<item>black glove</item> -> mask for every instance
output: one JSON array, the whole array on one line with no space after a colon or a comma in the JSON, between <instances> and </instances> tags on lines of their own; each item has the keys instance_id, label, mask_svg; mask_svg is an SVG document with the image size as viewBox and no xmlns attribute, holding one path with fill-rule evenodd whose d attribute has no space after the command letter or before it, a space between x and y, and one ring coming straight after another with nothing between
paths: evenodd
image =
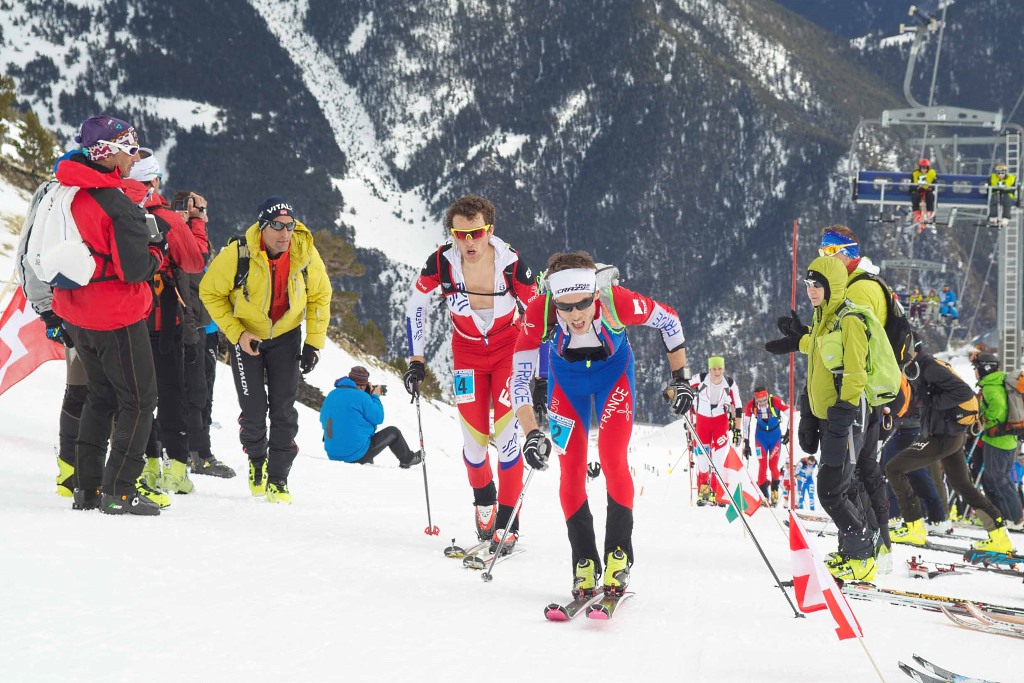
<instances>
[{"instance_id":1,"label":"black glove","mask_svg":"<svg viewBox=\"0 0 1024 683\"><path fill-rule=\"evenodd\" d=\"M749 442L744 442L744 449L743 454L745 458L749 460L752 454L752 450L750 446Z\"/></svg>"},{"instance_id":2,"label":"black glove","mask_svg":"<svg viewBox=\"0 0 1024 683\"><path fill-rule=\"evenodd\" d=\"M315 368L319 361L319 351L308 344L304 344L300 358L300 370L303 375L307 374Z\"/></svg>"},{"instance_id":3,"label":"black glove","mask_svg":"<svg viewBox=\"0 0 1024 683\"><path fill-rule=\"evenodd\" d=\"M63 320L51 310L40 313L40 317L46 326L46 336L49 340L62 344L68 348L73 348L74 344L63 325Z\"/></svg>"},{"instance_id":4,"label":"black glove","mask_svg":"<svg viewBox=\"0 0 1024 683\"><path fill-rule=\"evenodd\" d=\"M781 437L781 444L786 446L789 442L790 438L790 432L788 431L784 433L783 433Z\"/></svg>"},{"instance_id":5,"label":"black glove","mask_svg":"<svg viewBox=\"0 0 1024 683\"><path fill-rule=\"evenodd\" d=\"M683 377L681 371L674 371L669 386L663 393L663 397L670 402L672 411L677 415L682 415L689 411L692 406L694 398L694 394L693 389L690 385L688 380Z\"/></svg>"},{"instance_id":6,"label":"black glove","mask_svg":"<svg viewBox=\"0 0 1024 683\"><path fill-rule=\"evenodd\" d=\"M827 413L828 431L834 435L839 436L844 436L848 433L856 418L858 411L858 407L845 401L838 400L835 405L829 407Z\"/></svg>"},{"instance_id":7,"label":"black glove","mask_svg":"<svg viewBox=\"0 0 1024 683\"><path fill-rule=\"evenodd\" d=\"M409 367L404 374L403 379L404 385L406 390L411 396L415 396L419 394L419 385L425 380L425 368L424 363L418 360L410 361Z\"/></svg>"},{"instance_id":8,"label":"black glove","mask_svg":"<svg viewBox=\"0 0 1024 683\"><path fill-rule=\"evenodd\" d=\"M799 399L800 411L800 420L798 428L798 443L802 451L809 454L817 452L819 443L820 420L811 412L808 395L805 389L801 394Z\"/></svg>"},{"instance_id":9,"label":"black glove","mask_svg":"<svg viewBox=\"0 0 1024 683\"><path fill-rule=\"evenodd\" d=\"M596 479L600 475L601 471L601 467L599 462L593 462L588 465L587 470L588 477L591 479Z\"/></svg>"},{"instance_id":10,"label":"black glove","mask_svg":"<svg viewBox=\"0 0 1024 683\"><path fill-rule=\"evenodd\" d=\"M771 340L765 343L765 349L772 354L785 354L799 352L800 337L796 336L788 336L780 339Z\"/></svg>"},{"instance_id":11,"label":"black glove","mask_svg":"<svg viewBox=\"0 0 1024 683\"><path fill-rule=\"evenodd\" d=\"M551 449L551 441L538 429L533 429L527 436L522 450L523 456L532 469L541 471L546 470L548 466L547 462Z\"/></svg>"},{"instance_id":12,"label":"black glove","mask_svg":"<svg viewBox=\"0 0 1024 683\"><path fill-rule=\"evenodd\" d=\"M543 406L546 409L548 398L548 382L546 378L536 377L534 381L534 386L532 392L532 402L535 407Z\"/></svg>"},{"instance_id":13,"label":"black glove","mask_svg":"<svg viewBox=\"0 0 1024 683\"><path fill-rule=\"evenodd\" d=\"M184 353L183 355L185 364L189 365L193 365L197 362L199 355L198 343L193 344L186 344L184 347Z\"/></svg>"},{"instance_id":14,"label":"black glove","mask_svg":"<svg viewBox=\"0 0 1024 683\"><path fill-rule=\"evenodd\" d=\"M789 337L795 337L799 338L810 332L810 328L801 321L795 310L791 310L791 315L777 318L777 327L784 336Z\"/></svg>"}]
</instances>

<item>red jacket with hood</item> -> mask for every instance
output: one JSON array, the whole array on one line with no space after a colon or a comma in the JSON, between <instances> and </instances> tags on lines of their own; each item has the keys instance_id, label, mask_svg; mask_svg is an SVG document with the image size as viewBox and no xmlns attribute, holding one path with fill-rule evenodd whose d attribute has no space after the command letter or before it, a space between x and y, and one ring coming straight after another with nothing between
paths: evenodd
<instances>
[{"instance_id":1,"label":"red jacket with hood","mask_svg":"<svg viewBox=\"0 0 1024 683\"><path fill-rule=\"evenodd\" d=\"M71 211L83 240L93 252L96 266L92 281L79 289L54 289L52 310L67 322L83 328L107 331L122 328L147 318L152 303L152 295L149 283L161 263L160 250L149 245L149 231L146 225L144 210L133 203L122 190L122 180L117 169L111 171L91 162L83 155L77 154L58 163L55 176L62 185L82 188L72 200Z\"/></svg>"}]
</instances>

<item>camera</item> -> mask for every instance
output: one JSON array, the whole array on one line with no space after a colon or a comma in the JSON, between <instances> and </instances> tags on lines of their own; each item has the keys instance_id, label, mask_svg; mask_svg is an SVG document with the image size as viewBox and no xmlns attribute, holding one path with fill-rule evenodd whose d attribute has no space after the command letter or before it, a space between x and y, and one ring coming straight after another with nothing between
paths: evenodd
<instances>
[{"instance_id":1,"label":"camera","mask_svg":"<svg viewBox=\"0 0 1024 683\"><path fill-rule=\"evenodd\" d=\"M370 395L377 393L382 396L387 394L387 385L374 385L367 383L365 390Z\"/></svg>"},{"instance_id":2,"label":"camera","mask_svg":"<svg viewBox=\"0 0 1024 683\"><path fill-rule=\"evenodd\" d=\"M188 204L191 197L185 197L181 199L176 199L172 200L171 209L173 211L179 211L184 212L189 210Z\"/></svg>"}]
</instances>

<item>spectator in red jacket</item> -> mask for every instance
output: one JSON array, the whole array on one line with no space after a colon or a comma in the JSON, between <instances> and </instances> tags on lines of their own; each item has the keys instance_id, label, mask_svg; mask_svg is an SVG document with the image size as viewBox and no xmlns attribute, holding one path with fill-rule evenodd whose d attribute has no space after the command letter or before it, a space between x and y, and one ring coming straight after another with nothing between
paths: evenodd
<instances>
[{"instance_id":1,"label":"spectator in red jacket","mask_svg":"<svg viewBox=\"0 0 1024 683\"><path fill-rule=\"evenodd\" d=\"M74 509L99 509L109 514L159 515L159 506L140 495L135 485L144 465L143 455L156 403L156 376L145 321L153 302L149 284L163 258L167 242L162 236L151 238L144 210L129 199L121 186L138 157L138 137L134 128L124 121L106 115L87 118L75 139L81 146L80 152L59 162L55 174L60 184L81 188L71 201L71 213L84 242L89 245L97 265L92 280L80 289L54 289L52 309L62 319L81 356L86 371L88 388L76 445Z\"/></svg>"},{"instance_id":2,"label":"spectator in red jacket","mask_svg":"<svg viewBox=\"0 0 1024 683\"><path fill-rule=\"evenodd\" d=\"M204 252L209 249L204 220L186 222L168 203L159 192L162 180L161 166L150 148L139 148L139 158L124 183L125 192L132 201L141 203L156 222L159 232L167 239L168 249L153 280L153 306L147 322L156 372L158 397L157 410L146 449L147 460L138 487L144 495L162 507L170 505L170 498L163 490L184 494L190 493L194 488L187 471L189 455L183 379L185 295L183 284L185 275L201 273L205 266ZM169 459L168 466L161 471L161 452L164 448ZM205 199L199 198L203 208L205 212Z\"/></svg>"}]
</instances>

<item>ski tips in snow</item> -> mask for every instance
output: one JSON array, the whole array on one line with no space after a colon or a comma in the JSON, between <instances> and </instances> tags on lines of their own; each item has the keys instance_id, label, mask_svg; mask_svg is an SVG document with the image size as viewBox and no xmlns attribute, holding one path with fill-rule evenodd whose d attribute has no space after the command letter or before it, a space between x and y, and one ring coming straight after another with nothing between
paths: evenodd
<instances>
[{"instance_id":1,"label":"ski tips in snow","mask_svg":"<svg viewBox=\"0 0 1024 683\"><path fill-rule=\"evenodd\" d=\"M914 653L913 658L916 664L925 670L920 672L902 661L898 663L900 669L912 679L920 683L996 683L996 682L984 679L975 678L955 673L937 665Z\"/></svg>"}]
</instances>

